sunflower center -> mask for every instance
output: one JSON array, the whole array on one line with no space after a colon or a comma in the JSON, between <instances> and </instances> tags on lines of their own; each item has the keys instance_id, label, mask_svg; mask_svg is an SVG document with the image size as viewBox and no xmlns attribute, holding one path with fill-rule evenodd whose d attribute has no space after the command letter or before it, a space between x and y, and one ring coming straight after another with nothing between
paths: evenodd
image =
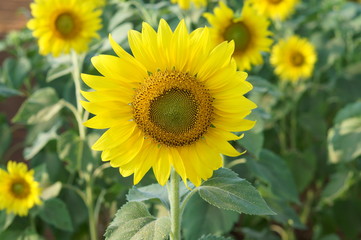
<instances>
[{"instance_id":1,"label":"sunflower center","mask_svg":"<svg viewBox=\"0 0 361 240\"><path fill-rule=\"evenodd\" d=\"M249 30L245 24L241 22L236 22L238 23L234 23L227 27L224 33L224 38L228 41L234 40L235 44L235 51L241 51L247 48L247 47L250 42L251 35L250 34Z\"/></svg>"},{"instance_id":2,"label":"sunflower center","mask_svg":"<svg viewBox=\"0 0 361 240\"><path fill-rule=\"evenodd\" d=\"M197 114L197 106L193 96L189 91L182 89L172 88L152 101L150 107L150 117L151 121L165 130L169 132L180 133L185 132L193 126L196 114Z\"/></svg>"},{"instance_id":3,"label":"sunflower center","mask_svg":"<svg viewBox=\"0 0 361 240\"><path fill-rule=\"evenodd\" d=\"M28 183L25 180L21 179L17 179L11 186L11 192L13 193L14 197L19 198L24 198L28 196L30 192L30 187Z\"/></svg>"},{"instance_id":4,"label":"sunflower center","mask_svg":"<svg viewBox=\"0 0 361 240\"><path fill-rule=\"evenodd\" d=\"M278 4L284 0L268 0L269 3L274 4Z\"/></svg>"},{"instance_id":5,"label":"sunflower center","mask_svg":"<svg viewBox=\"0 0 361 240\"><path fill-rule=\"evenodd\" d=\"M211 124L213 113L213 108L212 104L213 100L208 91L194 76L176 71L160 71L149 76L137 91L132 103L134 115L134 120L147 137L151 138L158 143L173 147L178 147L188 145L200 139L208 129Z\"/></svg>"},{"instance_id":6,"label":"sunflower center","mask_svg":"<svg viewBox=\"0 0 361 240\"><path fill-rule=\"evenodd\" d=\"M75 17L70 13L62 13L56 18L55 23L55 27L57 31L62 37L67 38L72 37L73 34L76 33L77 26Z\"/></svg>"},{"instance_id":7,"label":"sunflower center","mask_svg":"<svg viewBox=\"0 0 361 240\"><path fill-rule=\"evenodd\" d=\"M298 67L299 66L303 65L304 61L305 61L305 57L299 52L294 52L291 56L291 61L293 65Z\"/></svg>"}]
</instances>

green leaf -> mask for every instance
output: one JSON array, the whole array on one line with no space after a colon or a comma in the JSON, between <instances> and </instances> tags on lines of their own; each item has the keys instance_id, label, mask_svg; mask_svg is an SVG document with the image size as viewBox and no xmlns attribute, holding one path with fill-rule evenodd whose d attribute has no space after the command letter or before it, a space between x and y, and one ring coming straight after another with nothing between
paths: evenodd
<instances>
[{"instance_id":1,"label":"green leaf","mask_svg":"<svg viewBox=\"0 0 361 240\"><path fill-rule=\"evenodd\" d=\"M0 160L2 157L8 149L8 148L10 145L12 138L11 128L10 128L9 124L7 124L6 120L6 116L2 114L0 114L0 144Z\"/></svg>"},{"instance_id":2,"label":"green leaf","mask_svg":"<svg viewBox=\"0 0 361 240\"><path fill-rule=\"evenodd\" d=\"M273 192L280 197L286 200L292 201L296 203L298 202L298 194L296 186L292 175L285 161L275 154L270 151L266 150L262 150L259 160L250 160L246 162L247 165L254 174L260 179L270 185Z\"/></svg>"},{"instance_id":3,"label":"green leaf","mask_svg":"<svg viewBox=\"0 0 361 240\"><path fill-rule=\"evenodd\" d=\"M6 85L11 87L15 89L19 89L24 81L27 77L28 73L31 69L31 64L29 60L23 57L17 59L9 58L6 59L3 64L3 71L2 73L5 80Z\"/></svg>"},{"instance_id":4,"label":"green leaf","mask_svg":"<svg viewBox=\"0 0 361 240\"><path fill-rule=\"evenodd\" d=\"M0 84L0 97L4 97L5 98L13 96L19 96L23 95L22 92L19 91L15 89L8 87L5 85L1 83Z\"/></svg>"},{"instance_id":5,"label":"green leaf","mask_svg":"<svg viewBox=\"0 0 361 240\"><path fill-rule=\"evenodd\" d=\"M359 156L361 156L361 115L357 117L348 118L340 123L336 124L334 127L329 130L328 135L328 139L327 137L328 142L329 160L333 163L342 162L346 162L351 161L355 159Z\"/></svg>"},{"instance_id":6,"label":"green leaf","mask_svg":"<svg viewBox=\"0 0 361 240\"><path fill-rule=\"evenodd\" d=\"M351 185L353 181L353 172L346 169L338 169L340 170L336 172L331 175L330 180L322 192L321 195L322 202L328 203L329 204L341 196L348 190Z\"/></svg>"},{"instance_id":7,"label":"green leaf","mask_svg":"<svg viewBox=\"0 0 361 240\"><path fill-rule=\"evenodd\" d=\"M246 152L254 155L254 156L258 158L263 146L264 141L264 137L263 132L256 132L251 130L246 133L242 139L236 141L240 144L248 151Z\"/></svg>"},{"instance_id":8,"label":"green leaf","mask_svg":"<svg viewBox=\"0 0 361 240\"><path fill-rule=\"evenodd\" d=\"M197 188L199 193L202 198L211 204L219 208L235 211L241 213L251 214L258 215L270 215L275 214L268 206L256 189L248 182L244 179L239 178L236 173L226 168L222 168L214 172L213 177L204 182L203 182L201 186Z\"/></svg>"},{"instance_id":9,"label":"green leaf","mask_svg":"<svg viewBox=\"0 0 361 240\"><path fill-rule=\"evenodd\" d=\"M182 224L183 234L186 240L196 240L203 235L210 234L224 234L229 232L237 221L239 217L238 213L217 208L207 203L200 198L198 194L195 194L188 202L184 212L182 220Z\"/></svg>"},{"instance_id":10,"label":"green leaf","mask_svg":"<svg viewBox=\"0 0 361 240\"><path fill-rule=\"evenodd\" d=\"M149 213L145 204L140 202L128 202L116 213L115 217L108 227L106 231L105 236L106 240L139 240L143 239L152 240L160 240L167 239L170 232L170 221L169 217L155 218Z\"/></svg>"},{"instance_id":11,"label":"green leaf","mask_svg":"<svg viewBox=\"0 0 361 240\"><path fill-rule=\"evenodd\" d=\"M53 88L47 87L48 88L43 88L36 91L24 102L15 116L12 120L14 122L29 124L41 123L48 121L52 118L62 109L63 105L59 100L54 89Z\"/></svg>"},{"instance_id":12,"label":"green leaf","mask_svg":"<svg viewBox=\"0 0 361 240\"><path fill-rule=\"evenodd\" d=\"M203 237L199 238L199 240L232 240L231 238L227 238L219 236L209 235L205 236L201 236Z\"/></svg>"},{"instance_id":13,"label":"green leaf","mask_svg":"<svg viewBox=\"0 0 361 240\"><path fill-rule=\"evenodd\" d=\"M0 213L0 232L2 232L6 230L11 224L13 221L15 217L15 215L13 214L7 214L5 210L1 210Z\"/></svg>"},{"instance_id":14,"label":"green leaf","mask_svg":"<svg viewBox=\"0 0 361 240\"><path fill-rule=\"evenodd\" d=\"M162 186L158 184L151 184L151 185L139 188L135 186L134 185L132 189L130 189L126 197L129 202L132 201L136 201L140 202L152 199L158 199L169 209L170 203L169 205L168 192L166 186Z\"/></svg>"},{"instance_id":15,"label":"green leaf","mask_svg":"<svg viewBox=\"0 0 361 240\"><path fill-rule=\"evenodd\" d=\"M73 67L67 64L58 64L60 65L56 65L49 70L46 77L46 81L49 82L50 82L61 77L71 73Z\"/></svg>"},{"instance_id":16,"label":"green leaf","mask_svg":"<svg viewBox=\"0 0 361 240\"><path fill-rule=\"evenodd\" d=\"M24 158L28 160L32 158L43 149L48 142L52 140L57 138L57 134L56 132L60 126L60 122L55 122L57 123L53 125L52 128L45 132L40 132L35 138L31 145L26 147L24 150Z\"/></svg>"},{"instance_id":17,"label":"green leaf","mask_svg":"<svg viewBox=\"0 0 361 240\"><path fill-rule=\"evenodd\" d=\"M70 217L68 210L64 202L61 200L57 198L53 198L43 202L43 204L40 209L39 214L40 217L46 222L56 227L57 228L67 231L73 231L72 223Z\"/></svg>"},{"instance_id":18,"label":"green leaf","mask_svg":"<svg viewBox=\"0 0 361 240\"><path fill-rule=\"evenodd\" d=\"M46 200L57 197L59 194L62 188L62 183L58 181L58 182L55 183L43 189L41 193L41 199Z\"/></svg>"},{"instance_id":19,"label":"green leaf","mask_svg":"<svg viewBox=\"0 0 361 240\"><path fill-rule=\"evenodd\" d=\"M87 170L89 164L93 166L97 163L93 156L90 148L87 141L81 140L79 136L74 131L70 130L70 131L65 132L58 137L57 145L57 149L59 158L67 163L66 167L68 171L73 173L79 170Z\"/></svg>"},{"instance_id":20,"label":"green leaf","mask_svg":"<svg viewBox=\"0 0 361 240\"><path fill-rule=\"evenodd\" d=\"M167 209L170 209L170 205L168 197L168 191L166 186L162 186L158 184L151 184L151 185L140 187L139 188L135 186L134 185L132 189L130 189L126 197L128 201L136 201L140 202L153 199L159 199ZM182 199L186 194L190 192L181 181L180 184L180 198ZM192 187L191 183L189 183L189 186Z\"/></svg>"}]
</instances>

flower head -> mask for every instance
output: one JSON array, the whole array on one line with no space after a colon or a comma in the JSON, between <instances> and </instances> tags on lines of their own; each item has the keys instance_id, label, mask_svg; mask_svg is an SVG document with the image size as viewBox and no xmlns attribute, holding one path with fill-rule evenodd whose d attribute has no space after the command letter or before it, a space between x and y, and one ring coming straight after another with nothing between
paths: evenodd
<instances>
[{"instance_id":1,"label":"flower head","mask_svg":"<svg viewBox=\"0 0 361 240\"><path fill-rule=\"evenodd\" d=\"M28 28L32 30L34 35L38 40L40 54L46 55L47 54L52 53L55 57L63 53L69 53L72 49L79 53L84 52L88 49L88 45L91 39L98 37L97 30L101 29L101 21L100 16L102 11L98 9L94 9L94 4L89 4L85 1L77 0L56 0L52 1L44 0L35 0L35 2L30 5L33 17L27 24Z\"/></svg>"},{"instance_id":2,"label":"flower head","mask_svg":"<svg viewBox=\"0 0 361 240\"><path fill-rule=\"evenodd\" d=\"M26 216L29 210L35 205L41 204L39 183L34 180L34 170L28 170L27 166L23 163L19 163L11 161L9 161L7 165L7 171L0 169L0 210L6 209L7 213L12 213L16 214L20 216Z\"/></svg>"},{"instance_id":3,"label":"flower head","mask_svg":"<svg viewBox=\"0 0 361 240\"><path fill-rule=\"evenodd\" d=\"M158 182L163 185L167 182L172 166L185 182L187 178L197 186L201 184L201 179L207 179L212 176L214 170L220 168L223 164L221 154L236 156L241 154L227 141L241 139L230 131L244 131L253 127L254 122L243 118L257 106L242 95L252 89L252 85L246 81L246 73L237 71L232 55L234 48L233 42L224 42L215 47L211 43L208 29L198 29L189 34L182 20L173 33L166 21L161 20L157 32L147 23L143 23L141 32L132 30L127 34L133 56L124 51L110 36L111 45L118 56L101 55L92 58L92 64L104 76L82 75L84 82L96 91L82 93L89 102L82 101L83 108L96 115L83 124L89 128L108 129L91 148L102 151L102 161L110 161L111 166L117 167L123 176L134 174L134 184L138 183L148 171L152 168Z\"/></svg>"},{"instance_id":4,"label":"flower head","mask_svg":"<svg viewBox=\"0 0 361 240\"><path fill-rule=\"evenodd\" d=\"M299 1L300 0L248 0L257 11L259 14L265 16L274 20L278 19L280 20L284 20L288 17L294 12L296 4L297 5Z\"/></svg>"},{"instance_id":5,"label":"flower head","mask_svg":"<svg viewBox=\"0 0 361 240\"><path fill-rule=\"evenodd\" d=\"M259 65L263 63L261 52L264 51L266 52L270 50L270 45L272 44L272 40L268 36L272 35L267 29L269 25L268 21L265 17L257 15L251 7L247 4L245 4L240 17L235 17L234 12L222 2L220 2L218 7L214 8L214 16L210 13L205 13L204 15L212 26L210 31L215 43L218 44L224 41L229 41L233 40L235 44L235 50L233 55L240 70L251 70L251 64Z\"/></svg>"},{"instance_id":6,"label":"flower head","mask_svg":"<svg viewBox=\"0 0 361 240\"><path fill-rule=\"evenodd\" d=\"M192 3L198 8L202 7L207 5L207 0L171 0L172 3L178 3L178 4L180 8L185 10L190 8L191 3Z\"/></svg>"},{"instance_id":7,"label":"flower head","mask_svg":"<svg viewBox=\"0 0 361 240\"><path fill-rule=\"evenodd\" d=\"M304 38L300 38L296 36L293 36L286 40L282 40L276 45L272 49L270 61L273 66L275 66L275 73L283 80L297 81L301 78L309 78L312 74L313 70L317 57L314 47L308 40Z\"/></svg>"}]
</instances>

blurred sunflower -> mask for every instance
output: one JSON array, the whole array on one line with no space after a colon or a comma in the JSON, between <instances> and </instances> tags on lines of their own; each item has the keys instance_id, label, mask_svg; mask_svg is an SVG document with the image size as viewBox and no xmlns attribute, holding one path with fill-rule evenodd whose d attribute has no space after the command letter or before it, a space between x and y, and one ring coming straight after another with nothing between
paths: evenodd
<instances>
[{"instance_id":1,"label":"blurred sunflower","mask_svg":"<svg viewBox=\"0 0 361 240\"><path fill-rule=\"evenodd\" d=\"M280 20L284 20L294 12L295 8L295 7L299 2L299 0L248 0L257 11L259 14L265 16L274 20L278 19Z\"/></svg>"},{"instance_id":2,"label":"blurred sunflower","mask_svg":"<svg viewBox=\"0 0 361 240\"><path fill-rule=\"evenodd\" d=\"M225 42L213 48L208 29L200 28L188 34L184 21L180 22L173 33L166 21L161 20L157 32L148 23L143 23L141 33L131 30L128 34L129 44L134 57L125 51L110 38L111 45L118 56L101 55L92 58L93 65L104 76L82 75L84 82L96 91L82 93L89 102L82 101L83 108L96 115L83 124L88 127L100 129L108 129L91 148L102 151L102 161L110 161L111 166L117 167L123 176L134 174L134 184L138 183L149 169L152 168L158 182L163 185L167 182L172 166L185 182L188 179L198 187L203 179L207 179L212 176L214 170L220 168L223 164L221 153L230 156L240 155L228 141L241 138L231 133L248 130L253 127L254 122L243 118L257 106L243 95L252 89L252 85L246 81L246 73L237 71L232 55L235 44Z\"/></svg>"},{"instance_id":3,"label":"blurred sunflower","mask_svg":"<svg viewBox=\"0 0 361 240\"><path fill-rule=\"evenodd\" d=\"M84 52L88 49L88 45L91 39L98 37L97 30L101 29L101 21L100 17L101 13L100 9L95 10L94 5L89 4L85 1L75 0L56 0L52 1L44 0L35 0L35 2L30 5L32 14L34 18L28 22L27 27L33 31L34 37L38 38L39 49L40 53L44 55L52 53L55 57L62 53L69 53L71 49L72 49L79 53Z\"/></svg>"},{"instance_id":4,"label":"blurred sunflower","mask_svg":"<svg viewBox=\"0 0 361 240\"><path fill-rule=\"evenodd\" d=\"M282 40L276 45L272 49L270 61L273 66L275 66L275 73L283 80L297 81L301 78L307 78L311 76L313 71L314 65L317 59L317 56L314 47L308 40L304 38L300 38L296 36L293 36L286 40Z\"/></svg>"},{"instance_id":5,"label":"blurred sunflower","mask_svg":"<svg viewBox=\"0 0 361 240\"><path fill-rule=\"evenodd\" d=\"M248 4L245 4L240 17L235 17L233 11L222 2L220 2L218 7L214 8L214 15L210 13L205 13L204 16L212 26L210 29L211 34L216 44L218 44L224 41L229 41L234 40L235 46L235 50L233 55L240 70L251 70L251 64L257 65L263 63L263 59L261 53L263 51L270 51L270 46L273 42L269 37L272 33L267 30L269 24L268 20L264 17L258 15L253 11Z\"/></svg>"},{"instance_id":6,"label":"blurred sunflower","mask_svg":"<svg viewBox=\"0 0 361 240\"><path fill-rule=\"evenodd\" d=\"M32 170L28 171L26 164L9 161L7 167L8 172L4 170L0 169L0 210L6 209L7 213L12 213L16 214L20 216L26 216L29 210L35 205L41 204L39 183L34 180L34 171Z\"/></svg>"},{"instance_id":7,"label":"blurred sunflower","mask_svg":"<svg viewBox=\"0 0 361 240\"><path fill-rule=\"evenodd\" d=\"M172 3L178 3L178 4L180 8L185 10L190 8L190 4L192 3L198 8L202 7L207 5L207 0L171 0Z\"/></svg>"}]
</instances>

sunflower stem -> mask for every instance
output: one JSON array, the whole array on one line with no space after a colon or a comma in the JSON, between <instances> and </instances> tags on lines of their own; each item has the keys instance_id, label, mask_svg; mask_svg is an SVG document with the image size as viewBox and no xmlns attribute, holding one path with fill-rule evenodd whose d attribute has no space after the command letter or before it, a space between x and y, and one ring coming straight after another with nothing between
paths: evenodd
<instances>
[{"instance_id":1,"label":"sunflower stem","mask_svg":"<svg viewBox=\"0 0 361 240\"><path fill-rule=\"evenodd\" d=\"M173 169L171 173L170 182L167 187L168 187L168 196L170 203L171 228L170 240L181 240L180 228L181 218L180 205L180 201L179 186L180 180L179 176L174 169Z\"/></svg>"},{"instance_id":2,"label":"sunflower stem","mask_svg":"<svg viewBox=\"0 0 361 240\"><path fill-rule=\"evenodd\" d=\"M86 195L87 199L86 204L88 209L88 213L89 217L88 216L90 234L90 238L91 240L95 240L99 239L97 237L96 225L97 227L95 216L93 199L92 186L90 183L92 181L89 181L86 188Z\"/></svg>"}]
</instances>

